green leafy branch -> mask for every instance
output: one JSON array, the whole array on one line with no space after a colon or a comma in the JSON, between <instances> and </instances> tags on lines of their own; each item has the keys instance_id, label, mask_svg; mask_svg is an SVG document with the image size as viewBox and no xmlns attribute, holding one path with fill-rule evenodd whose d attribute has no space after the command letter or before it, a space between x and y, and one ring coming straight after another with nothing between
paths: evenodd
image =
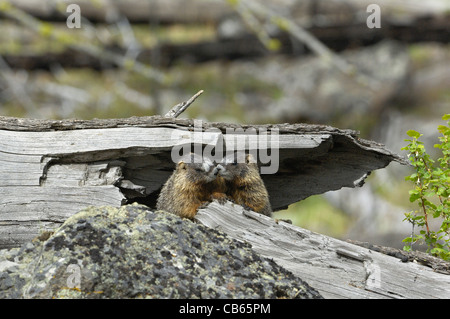
<instances>
[{"instance_id":1,"label":"green leafy branch","mask_svg":"<svg viewBox=\"0 0 450 319\"><path fill-rule=\"evenodd\" d=\"M435 144L434 147L441 150L443 156L434 161L426 151L424 144L419 139L423 134L410 129L407 133L412 139L405 139L409 144L401 149L409 152L408 156L411 164L416 171L412 174L405 177L405 180L410 181L414 183L414 188L409 191L410 198L410 202L417 202L419 209L411 212L405 213L405 220L409 221L414 226L421 228L419 234L413 234L403 240L407 245L403 248L406 250L411 250L414 243L419 242L425 242L428 247L428 252L445 260L450 260L450 170L449 166L450 150L450 114L446 114L442 118L448 125L438 125L438 131L443 135L439 137L440 144ZM429 222L430 215L433 218L442 220L439 230L435 231L432 230Z\"/></svg>"}]
</instances>

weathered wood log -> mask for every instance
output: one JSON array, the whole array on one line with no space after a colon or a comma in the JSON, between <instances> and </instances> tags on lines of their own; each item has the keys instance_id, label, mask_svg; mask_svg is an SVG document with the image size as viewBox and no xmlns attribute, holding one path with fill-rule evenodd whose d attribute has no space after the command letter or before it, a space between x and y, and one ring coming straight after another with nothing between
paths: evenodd
<instances>
[{"instance_id":1,"label":"weathered wood log","mask_svg":"<svg viewBox=\"0 0 450 319\"><path fill-rule=\"evenodd\" d=\"M65 10L69 4L74 3L79 5L83 17L93 22L103 23L117 20L121 17L125 17L132 23L146 23L150 21L157 21L164 24L195 23L207 23L216 22L223 17L233 13L233 8L225 1L195 0L136 0L132 2L125 0L103 0L96 2L85 0L80 0L73 2L67 2L66 6L50 0L6 0L6 2L40 19L48 21L65 21L68 14ZM357 13L366 13L367 6L374 3L370 0L347 0L336 2L312 0L308 1L281 1L276 0L263 2L270 7L278 7L282 6L284 10L291 12L295 18L310 18L315 15L320 15L320 21L323 25L325 19L331 20L354 19L362 16ZM402 19L404 23L413 20L418 17L429 16L442 16L448 13L450 5L444 1L438 0L430 0L426 2L415 0L404 1L380 0L376 3L381 7L384 21L388 22L393 19Z\"/></svg>"},{"instance_id":2,"label":"weathered wood log","mask_svg":"<svg viewBox=\"0 0 450 319\"><path fill-rule=\"evenodd\" d=\"M232 11L232 8L224 2L204 0L173 0L169 1L165 0L155 0L151 1L143 0L136 0L132 2L120 0L121 1L102 0L96 3L86 0L80 0L68 3L65 7L61 2L58 6L54 1L30 0L8 0L9 3L40 19L50 21L66 21L68 13L66 14L65 10L69 4L74 3L80 6L80 10L83 17L93 22L99 22L101 23L113 21L125 17L133 23L147 23L150 21L157 21L161 23L206 23L215 21L221 16Z\"/></svg>"},{"instance_id":3,"label":"weathered wood log","mask_svg":"<svg viewBox=\"0 0 450 319\"><path fill-rule=\"evenodd\" d=\"M403 43L434 42L448 43L448 38L447 34L450 27L450 20L445 18L431 20L427 18L420 18L411 25L385 23L381 29L369 29L365 22L354 23L326 26L312 26L306 29L330 49L337 52L376 44L383 40L392 39ZM252 34L243 34L235 38L178 44L164 43L154 48L148 48L142 49L137 57L137 61L161 67L169 67L181 61L187 61L191 63L199 63L216 60L232 60L266 56L273 53L263 46L257 37ZM96 56L91 56L69 48L61 52L54 52L15 54L6 54L2 56L10 67L16 69L37 70L35 69L51 70L54 64L70 68L82 68L87 67L97 70L117 68L116 64L103 60ZM301 44L292 41L292 37L285 33L276 36L282 45L277 53L297 56L310 54L310 51ZM128 49L124 47L115 47L115 52L125 55Z\"/></svg>"},{"instance_id":4,"label":"weathered wood log","mask_svg":"<svg viewBox=\"0 0 450 319\"><path fill-rule=\"evenodd\" d=\"M126 1L107 1L97 6L88 1L79 1L83 17L94 21L110 19L112 24L120 17L126 17L138 23L142 17L146 23L150 20L177 23L196 23L213 22L218 25L216 39L181 44L161 42L158 46L150 48L141 48L136 58L139 62L161 67L168 67L180 61L186 61L193 63L222 59L227 60L240 58L259 57L274 53L267 49L255 34L247 30L244 23L236 18L237 14L225 2L200 0L182 1L177 0L167 1L138 1L131 4ZM307 3L290 4L285 10L290 6L295 12L293 19L312 35L333 51L343 51L357 47L373 45L387 39L396 40L403 43L426 42L438 42L447 43L450 20L446 14L449 8L448 4L423 5L417 4L421 11L399 1L394 4L388 1L379 4L383 9L382 28L368 28L366 19L369 14L366 9L370 2L360 3L348 0L351 5L344 3L324 3L315 6L316 12L309 12ZM82 68L87 67L98 70L109 68L116 68L121 65L117 60L105 59L104 55L92 55L74 48L67 48L61 52L29 52L17 54L5 52L3 58L10 68L32 70L39 69L52 70L54 64L71 68ZM9 0L13 5L31 14L44 19L55 19L64 21L65 17L53 1L49 1L44 5L39 1ZM277 53L290 54L297 56L311 53L301 41L294 40L291 34L279 31L273 31L270 36L279 40L281 45ZM129 48L112 43L112 47L105 46L104 50L125 56ZM236 27L230 27L234 31L229 34L223 31L230 22ZM394 14L398 9L407 13L398 17ZM173 9L183 6L184 10Z\"/></svg>"},{"instance_id":5,"label":"weathered wood log","mask_svg":"<svg viewBox=\"0 0 450 319\"><path fill-rule=\"evenodd\" d=\"M404 163L403 159L387 150L380 144L358 138L358 133L351 130L342 130L328 126L299 124L239 125L223 123L201 123L187 119L175 119L155 116L83 121L79 120L41 120L0 117L0 248L17 246L37 235L40 230L52 229L76 212L89 205L110 205L115 206L136 201L154 207L160 189L175 167L170 155L174 146L194 144L200 146L219 149L225 146L228 150L236 140L245 138L243 148L253 150L257 149L262 173L276 163L276 173L262 175L270 196L271 204L274 210L282 209L293 203L312 195L347 187L361 186L365 178L371 171L385 167L392 161ZM252 147L247 139L260 136L272 136L277 139L277 143L268 138L268 145L259 144ZM271 164L264 160L262 151L274 146Z\"/></svg>"},{"instance_id":6,"label":"weathered wood log","mask_svg":"<svg viewBox=\"0 0 450 319\"><path fill-rule=\"evenodd\" d=\"M303 279L311 286L316 289L326 298L450 298L450 274L436 272L430 267L414 262L403 262L399 259L373 250L329 237L280 221L274 220L266 216L250 211L246 211L242 207L228 202L223 205L213 201L207 208L199 210L196 220L204 225L221 231L233 238L251 244L253 249L263 256L271 258L277 263Z\"/></svg>"}]
</instances>

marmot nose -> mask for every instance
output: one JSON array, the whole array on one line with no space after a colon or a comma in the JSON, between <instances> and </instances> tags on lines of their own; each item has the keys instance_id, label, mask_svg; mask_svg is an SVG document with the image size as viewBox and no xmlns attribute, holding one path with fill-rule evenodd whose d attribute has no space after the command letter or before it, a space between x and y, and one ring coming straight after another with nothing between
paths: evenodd
<instances>
[{"instance_id":1,"label":"marmot nose","mask_svg":"<svg viewBox=\"0 0 450 319\"><path fill-rule=\"evenodd\" d=\"M215 169L214 171L214 175L217 175L221 172L219 171L223 171L226 169L220 164L218 164Z\"/></svg>"}]
</instances>

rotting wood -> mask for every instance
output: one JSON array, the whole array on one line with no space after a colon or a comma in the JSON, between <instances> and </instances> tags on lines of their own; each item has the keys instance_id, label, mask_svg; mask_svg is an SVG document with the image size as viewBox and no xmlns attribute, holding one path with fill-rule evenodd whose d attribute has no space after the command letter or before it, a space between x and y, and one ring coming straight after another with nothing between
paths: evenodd
<instances>
[{"instance_id":1,"label":"rotting wood","mask_svg":"<svg viewBox=\"0 0 450 319\"><path fill-rule=\"evenodd\" d=\"M385 167L391 162L406 163L401 157L392 153L376 142L359 139L358 132L321 125L291 124L244 125L224 123L210 123L187 119L168 118L155 116L117 119L83 121L79 120L46 120L0 117L0 244L0 248L17 246L35 236L40 232L61 223L70 215L89 205L119 205L136 201L154 207L160 189L175 167L170 155L173 147L182 144L188 145L195 144L211 148L229 148L231 142L241 139L274 135L278 141L273 145L269 137L267 145L260 144L256 146L260 153L274 145L277 152L272 159L279 161L276 173L262 175L270 196L271 204L274 210L278 210L309 196L340 188L361 186L365 178L371 171ZM260 161L261 169L271 166ZM247 140L243 148L251 148ZM14 231L18 226L21 230L19 234Z\"/></svg>"},{"instance_id":2,"label":"rotting wood","mask_svg":"<svg viewBox=\"0 0 450 319\"><path fill-rule=\"evenodd\" d=\"M398 259L373 250L313 232L281 221L277 221L266 216L250 211L246 211L240 206L227 202L223 205L213 201L208 207L200 209L196 217L196 221L206 226L223 232L235 239L245 242L250 243L255 251L263 256L271 258L277 263L301 278L327 298L450 298L450 276L435 271L430 267L415 262L403 262Z\"/></svg>"}]
</instances>

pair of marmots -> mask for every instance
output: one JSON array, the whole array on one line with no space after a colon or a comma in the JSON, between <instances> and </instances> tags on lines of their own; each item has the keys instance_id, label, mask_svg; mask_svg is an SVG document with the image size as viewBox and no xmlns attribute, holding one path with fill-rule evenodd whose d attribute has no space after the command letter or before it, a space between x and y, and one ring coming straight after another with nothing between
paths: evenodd
<instances>
[{"instance_id":1,"label":"pair of marmots","mask_svg":"<svg viewBox=\"0 0 450 319\"><path fill-rule=\"evenodd\" d=\"M169 211L180 216L192 219L196 214L198 209L203 205L215 200L219 201L230 200L243 207L268 216L272 214L268 193L259 173L257 164L249 153L244 160L239 162L236 154L225 157L221 163L215 164L210 159L193 154L189 154L179 161L175 170L163 187L157 201L157 209Z\"/></svg>"}]
</instances>

